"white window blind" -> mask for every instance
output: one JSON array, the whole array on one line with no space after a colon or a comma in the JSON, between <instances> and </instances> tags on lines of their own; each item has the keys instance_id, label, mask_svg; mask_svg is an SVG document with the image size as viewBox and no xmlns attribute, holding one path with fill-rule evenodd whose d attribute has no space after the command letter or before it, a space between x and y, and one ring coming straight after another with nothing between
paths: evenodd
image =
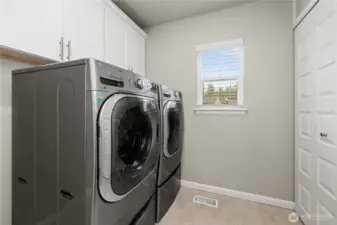
<instances>
[{"instance_id":1,"label":"white window blind","mask_svg":"<svg viewBox=\"0 0 337 225\"><path fill-rule=\"evenodd\" d=\"M204 51L200 52L201 66L201 76L204 81L209 80L223 80L237 78L241 75L242 67L242 47L236 47L232 48L222 49L210 51Z\"/></svg>"}]
</instances>

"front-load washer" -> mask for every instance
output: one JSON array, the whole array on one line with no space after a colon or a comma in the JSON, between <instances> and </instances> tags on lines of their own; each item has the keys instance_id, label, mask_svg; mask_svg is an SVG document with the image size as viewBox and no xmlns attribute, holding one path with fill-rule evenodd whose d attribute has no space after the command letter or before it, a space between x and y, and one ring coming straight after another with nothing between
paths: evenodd
<instances>
[{"instance_id":1,"label":"front-load washer","mask_svg":"<svg viewBox=\"0 0 337 225\"><path fill-rule=\"evenodd\" d=\"M162 138L161 149L162 147L159 163L159 168L157 184L157 198L156 221L159 222L166 213L174 201L180 188L181 172L181 160L183 148L184 132L184 118L182 96L181 92L160 84L159 89L159 96L161 112L161 122L162 120L161 133Z\"/></svg>"},{"instance_id":2,"label":"front-load washer","mask_svg":"<svg viewBox=\"0 0 337 225\"><path fill-rule=\"evenodd\" d=\"M160 150L160 113L158 101L158 86L148 80L129 71L92 59L79 60L13 71L13 168L12 225L27 224L74 225L150 225L155 223L155 191L157 175L157 168Z\"/></svg>"}]
</instances>

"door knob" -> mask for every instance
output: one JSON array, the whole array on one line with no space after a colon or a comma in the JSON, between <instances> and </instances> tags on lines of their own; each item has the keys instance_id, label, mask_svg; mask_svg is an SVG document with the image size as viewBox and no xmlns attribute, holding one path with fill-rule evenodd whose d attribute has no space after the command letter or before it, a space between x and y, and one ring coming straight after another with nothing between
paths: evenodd
<instances>
[{"instance_id":1,"label":"door knob","mask_svg":"<svg viewBox=\"0 0 337 225\"><path fill-rule=\"evenodd\" d=\"M320 132L320 136L323 138L326 138L328 135L328 133L326 133Z\"/></svg>"}]
</instances>

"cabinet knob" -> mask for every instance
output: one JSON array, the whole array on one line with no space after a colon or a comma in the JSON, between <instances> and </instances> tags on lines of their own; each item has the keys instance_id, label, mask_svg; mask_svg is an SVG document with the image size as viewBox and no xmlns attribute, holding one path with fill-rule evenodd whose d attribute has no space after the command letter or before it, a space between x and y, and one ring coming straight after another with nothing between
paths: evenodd
<instances>
[{"instance_id":1,"label":"cabinet knob","mask_svg":"<svg viewBox=\"0 0 337 225\"><path fill-rule=\"evenodd\" d=\"M145 85L144 82L144 80L140 79L139 78L136 82L136 84L139 89L143 89Z\"/></svg>"}]
</instances>

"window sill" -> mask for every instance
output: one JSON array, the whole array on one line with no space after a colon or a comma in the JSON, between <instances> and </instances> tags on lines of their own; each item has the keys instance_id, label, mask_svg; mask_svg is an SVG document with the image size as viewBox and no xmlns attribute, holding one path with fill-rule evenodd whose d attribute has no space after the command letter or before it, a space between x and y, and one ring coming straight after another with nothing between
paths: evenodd
<instances>
[{"instance_id":1,"label":"window sill","mask_svg":"<svg viewBox=\"0 0 337 225\"><path fill-rule=\"evenodd\" d=\"M229 107L222 106L224 107L201 106L197 106L199 107L194 108L195 114L216 114L226 114L243 115L247 113L248 109L243 107L239 107L233 106L234 107L227 106Z\"/></svg>"}]
</instances>

